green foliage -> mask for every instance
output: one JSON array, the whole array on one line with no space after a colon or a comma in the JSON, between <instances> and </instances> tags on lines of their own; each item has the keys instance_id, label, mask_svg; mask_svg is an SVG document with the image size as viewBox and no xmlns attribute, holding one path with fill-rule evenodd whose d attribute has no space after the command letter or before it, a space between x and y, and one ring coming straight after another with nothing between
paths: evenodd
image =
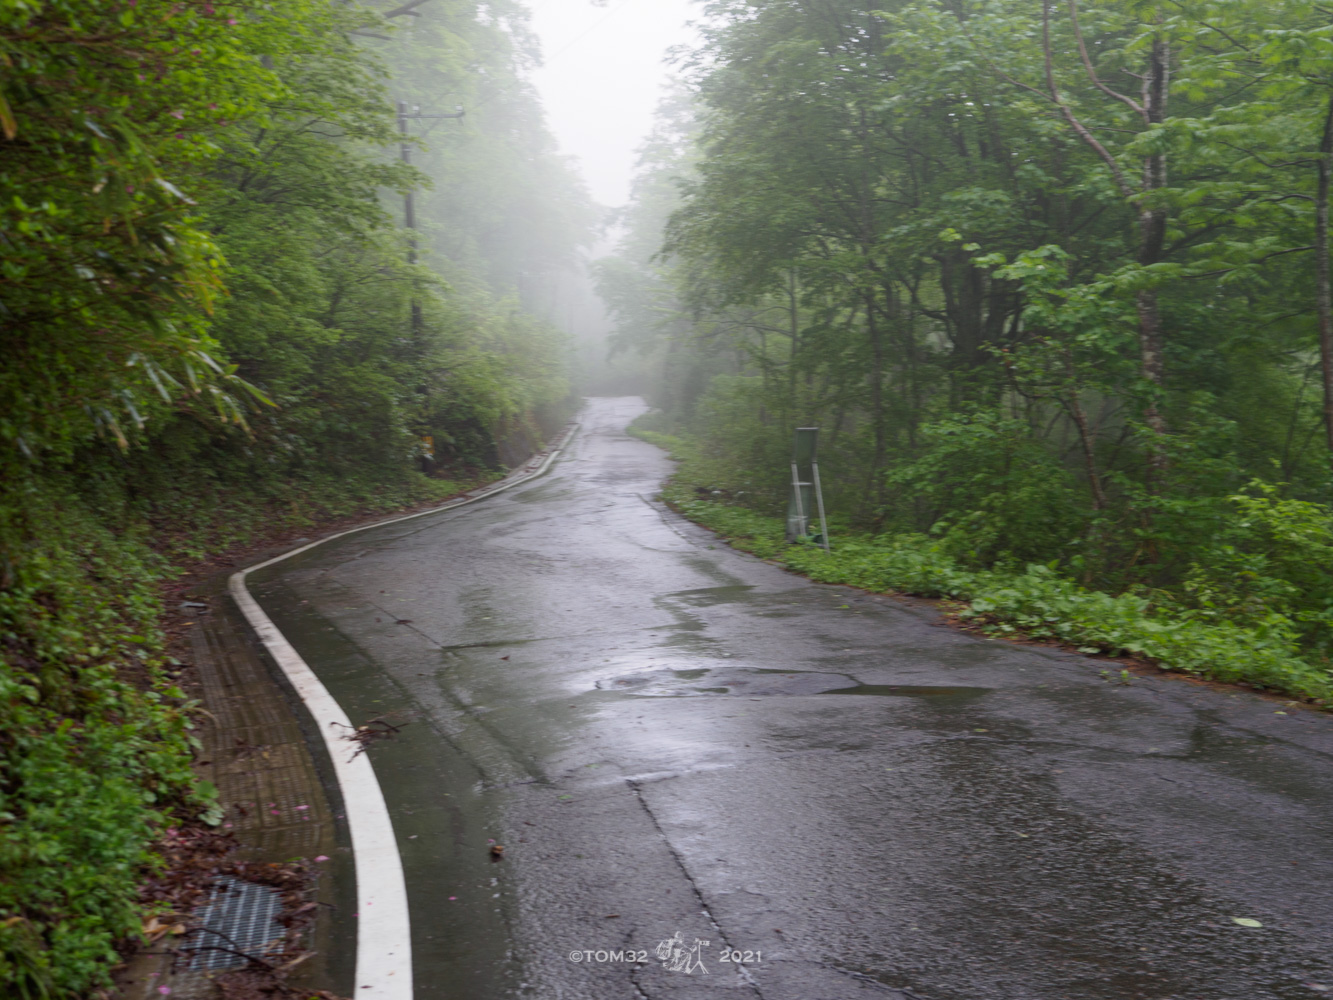
<instances>
[{"instance_id":1,"label":"green foliage","mask_svg":"<svg viewBox=\"0 0 1333 1000\"><path fill-rule=\"evenodd\" d=\"M242 422L248 390L215 355L218 347L207 331L207 315L220 290L218 251L197 218L197 197L218 150L213 139L228 121L260 115L282 86L252 54L281 58L307 42L307 20L322 23L316 4L288 3L280 15L253 16L243 4L197 0L91 3L80 0L39 3L10 2L0 6L0 56L7 68L0 103L0 180L6 193L0 208L0 274L6 333L0 372L0 459L8 461L15 447L28 455L69 453L94 429L125 444L128 433L165 404L192 398L227 421Z\"/></svg>"},{"instance_id":2,"label":"green foliage","mask_svg":"<svg viewBox=\"0 0 1333 1000\"><path fill-rule=\"evenodd\" d=\"M636 436L666 449L682 464L662 495L679 512L716 532L733 545L825 583L844 584L876 592L894 592L963 602L960 617L974 620L995 636L1024 636L1070 644L1087 653L1141 656L1163 668L1224 681L1241 682L1320 701L1333 700L1333 680L1322 657L1314 663L1297 642L1306 619L1271 604L1240 619L1218 612L1201 597L1194 607L1137 594L1114 595L1084 588L1051 566L1033 563L991 570L972 568L959 558L950 542L917 534L835 536L831 554L809 543L787 545L782 520L713 498L704 466L690 441L635 427ZM1280 504L1268 489L1258 488L1260 495L1233 498L1243 511L1243 527L1255 526L1276 553L1289 544L1328 545L1333 511ZM1272 577L1240 583L1249 595L1265 588L1285 596L1297 590Z\"/></svg>"},{"instance_id":3,"label":"green foliage","mask_svg":"<svg viewBox=\"0 0 1333 1000\"><path fill-rule=\"evenodd\" d=\"M526 83L522 8L508 4L438 3L416 11L419 31L396 33L391 20L364 6L297 0L263 6L223 0L0 1L0 324L0 780L0 994L70 998L106 984L115 943L138 937L137 889L156 832L174 817L219 818L216 790L191 782L188 710L164 669L156 592L172 561L191 561L289 529L449 496L521 457L554 430L571 405L563 340L535 304L553 301L594 221L590 205L555 149ZM393 97L418 88L422 104L465 85L471 109L467 148L422 159L449 205L432 202L426 176L398 161ZM426 230L415 249L396 223L397 205L414 190ZM437 220L448 229L436 254L428 248ZM362 46L383 35L383 61ZM387 64L418 79L390 79Z\"/></svg>"},{"instance_id":4,"label":"green foliage","mask_svg":"<svg viewBox=\"0 0 1333 1000\"><path fill-rule=\"evenodd\" d=\"M1305 646L1327 658L1333 650L1333 510L1324 505L1282 497L1278 486L1257 480L1249 483L1248 492L1227 498L1232 507L1219 530L1208 543L1195 547L1196 558L1184 579L1182 600L1202 619L1262 628L1277 620Z\"/></svg>"},{"instance_id":5,"label":"green foliage","mask_svg":"<svg viewBox=\"0 0 1333 1000\"><path fill-rule=\"evenodd\" d=\"M9 996L70 996L107 981L106 968L115 958L114 941L137 936L142 918L135 897L151 838L172 811L202 809L192 790L188 707L163 670L156 584L164 565L138 535L112 532L66 481L29 479L7 482L0 507L0 856L0 987Z\"/></svg>"},{"instance_id":6,"label":"green foliage","mask_svg":"<svg viewBox=\"0 0 1333 1000\"><path fill-rule=\"evenodd\" d=\"M1319 171L1333 137L1333 44L1328 11L1316 5L1186 0L1166 8L1122 0L1080 5L895 0L872 8L846 0L816 6L720 0L709 5L701 45L643 160L623 243L597 268L624 347L637 349L658 373L659 430L679 435L691 485L667 490L680 509L767 555L816 567L815 551L781 553L771 520L787 502L783 477L792 427L819 426L827 506L844 544L820 570L873 586L968 598L992 624L1106 649L1138 650L1174 667L1309 692L1328 668L1333 603L1327 567L1333 481L1320 404L1333 369L1333 342L1321 343L1319 220L1330 196Z\"/></svg>"},{"instance_id":7,"label":"green foliage","mask_svg":"<svg viewBox=\"0 0 1333 1000\"><path fill-rule=\"evenodd\" d=\"M884 478L889 488L886 511L898 512L896 520L908 527L923 527L942 538L944 550L973 565L989 566L1001 563L1020 566L1048 555L1052 547L1076 548L1083 525L1083 499L1069 471L1039 442L1032 439L1027 424L981 411L925 425L920 430L924 454L918 459L895 468Z\"/></svg>"}]
</instances>

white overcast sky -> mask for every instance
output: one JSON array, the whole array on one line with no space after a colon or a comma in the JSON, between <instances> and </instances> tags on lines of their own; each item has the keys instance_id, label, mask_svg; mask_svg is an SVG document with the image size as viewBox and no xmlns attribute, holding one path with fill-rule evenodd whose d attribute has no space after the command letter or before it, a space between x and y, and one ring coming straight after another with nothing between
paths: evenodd
<instances>
[{"instance_id":1,"label":"white overcast sky","mask_svg":"<svg viewBox=\"0 0 1333 1000\"><path fill-rule=\"evenodd\" d=\"M544 65L531 75L543 101L549 123L564 152L577 158L595 201L614 207L626 203L636 152L651 128L652 116L670 69L663 61L670 46L694 40L686 23L697 15L692 0L612 0L604 6L594 6L591 0L529 0L533 27L541 39Z\"/></svg>"}]
</instances>

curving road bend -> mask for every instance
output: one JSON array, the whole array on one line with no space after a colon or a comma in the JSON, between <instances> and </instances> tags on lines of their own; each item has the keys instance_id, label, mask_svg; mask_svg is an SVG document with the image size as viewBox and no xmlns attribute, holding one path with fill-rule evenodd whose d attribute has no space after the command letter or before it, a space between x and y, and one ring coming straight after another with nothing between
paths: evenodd
<instances>
[{"instance_id":1,"label":"curving road bend","mask_svg":"<svg viewBox=\"0 0 1333 1000\"><path fill-rule=\"evenodd\" d=\"M931 610L807 581L727 548L653 499L671 465L660 451L623 433L644 405L637 399L591 399L580 431L550 475L479 505L348 536L252 577L252 591L356 722L379 716L409 725L369 751L388 800L407 874L418 998L845 1000L880 997L922 1000L1303 1000L1333 993L1333 718L1252 696L1171 679L1104 680L1096 660L971 637L938 626Z\"/></svg>"}]
</instances>

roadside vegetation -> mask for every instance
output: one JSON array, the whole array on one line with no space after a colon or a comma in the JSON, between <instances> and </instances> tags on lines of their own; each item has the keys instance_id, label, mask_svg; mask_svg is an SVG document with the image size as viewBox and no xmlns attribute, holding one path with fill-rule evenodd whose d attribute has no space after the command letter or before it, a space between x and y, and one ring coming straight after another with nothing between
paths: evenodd
<instances>
[{"instance_id":1,"label":"roadside vegetation","mask_svg":"<svg viewBox=\"0 0 1333 1000\"><path fill-rule=\"evenodd\" d=\"M882 593L898 593L957 602L957 617L997 637L1023 637L1060 643L1083 653L1138 657L1162 668L1297 696L1320 705L1333 703L1333 680L1321 663L1312 663L1300 644L1300 628L1291 617L1270 613L1258 624L1179 603L1170 593L1127 592L1116 595L1087 589L1049 565L1030 564L1023 568L972 569L939 539L919 534L875 534L853 530L838 535L829 553L809 540L787 543L785 520L732 502L713 486L724 481L690 441L637 427L635 435L668 451L682 464L663 491L663 499L682 514L713 531L734 546L825 583L842 584Z\"/></svg>"},{"instance_id":2,"label":"roadside vegetation","mask_svg":"<svg viewBox=\"0 0 1333 1000\"><path fill-rule=\"evenodd\" d=\"M0 5L0 594L0 995L29 999L83 996L106 985L119 945L141 936L137 889L154 860L150 846L170 822L216 816L211 787L197 785L190 770L195 709L175 686L159 623L160 586L175 566L287 530L447 496L488 475L556 429L573 407L562 336L539 307L577 258L594 213L577 180L553 154L538 104L519 74L533 54L519 5L458 3L363 6L287 0L269 6L218 0L18 0ZM411 143L421 171L400 162L396 99L434 111L470 110L464 119L413 122ZM419 233L414 245L399 222L406 191L416 190Z\"/></svg>"},{"instance_id":3,"label":"roadside vegetation","mask_svg":"<svg viewBox=\"0 0 1333 1000\"><path fill-rule=\"evenodd\" d=\"M1325 700L1333 686L1333 326L1328 229L1333 147L1333 21L1319 4L1070 2L762 3L718 0L647 145L618 251L598 264L599 285L617 320L616 348L640 359L648 397L660 411L639 429L685 462L666 495L683 512L745 547L824 581L956 599L985 628L1063 641L1090 651L1139 654L1169 668ZM783 542L792 429L821 426L821 463L835 551Z\"/></svg>"}]
</instances>

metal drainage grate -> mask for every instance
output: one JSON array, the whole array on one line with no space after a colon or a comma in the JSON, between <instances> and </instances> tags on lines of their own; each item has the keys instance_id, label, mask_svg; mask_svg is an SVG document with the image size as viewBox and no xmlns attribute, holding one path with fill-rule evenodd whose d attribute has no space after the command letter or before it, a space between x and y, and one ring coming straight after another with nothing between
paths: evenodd
<instances>
[{"instance_id":1,"label":"metal drainage grate","mask_svg":"<svg viewBox=\"0 0 1333 1000\"><path fill-rule=\"evenodd\" d=\"M217 888L211 901L196 912L203 928L193 936L193 946L203 949L195 952L189 967L189 971L220 971L247 966L247 960L234 952L243 952L260 958L281 953L285 934L284 928L274 921L282 909L281 891L229 877L217 879Z\"/></svg>"}]
</instances>

